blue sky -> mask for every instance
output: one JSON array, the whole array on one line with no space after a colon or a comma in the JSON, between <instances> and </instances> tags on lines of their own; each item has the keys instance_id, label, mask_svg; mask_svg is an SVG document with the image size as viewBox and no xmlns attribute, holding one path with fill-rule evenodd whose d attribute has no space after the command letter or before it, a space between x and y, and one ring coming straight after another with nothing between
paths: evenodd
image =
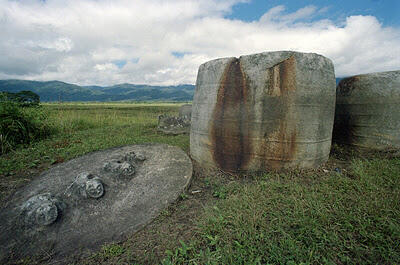
<instances>
[{"instance_id":1,"label":"blue sky","mask_svg":"<svg viewBox=\"0 0 400 265\"><path fill-rule=\"evenodd\" d=\"M299 1L293 0L289 1L273 0L252 0L251 2L238 4L233 7L232 13L226 16L227 18L238 19L245 21L252 21L257 20L267 11L275 6L282 5L286 6L288 12L293 12L305 6L312 5L319 7L326 7L327 11L310 19L313 20L324 18L339 22L349 16L356 15L369 15L374 16L382 23L387 26L400 26L400 0L334 0L317 0Z\"/></svg>"},{"instance_id":2,"label":"blue sky","mask_svg":"<svg viewBox=\"0 0 400 265\"><path fill-rule=\"evenodd\" d=\"M281 0L71 0L0 0L0 79L58 80L83 85L111 85L119 83L134 83L160 85L194 84L199 66L206 61L223 57L230 57L261 52L284 50L319 53L333 60L337 77L381 71L400 70L400 0L338 0L334 1L320 0L297 1Z\"/></svg>"}]
</instances>

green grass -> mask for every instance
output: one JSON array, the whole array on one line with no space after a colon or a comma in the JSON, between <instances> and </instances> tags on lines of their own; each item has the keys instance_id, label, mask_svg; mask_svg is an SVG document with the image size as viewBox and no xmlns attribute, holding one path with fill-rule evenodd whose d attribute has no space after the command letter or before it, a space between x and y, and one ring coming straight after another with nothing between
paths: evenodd
<instances>
[{"instance_id":1,"label":"green grass","mask_svg":"<svg viewBox=\"0 0 400 265\"><path fill-rule=\"evenodd\" d=\"M296 174L267 174L247 184L231 184L227 198L208 208L198 223L199 231L199 239L184 244L175 251L169 251L163 264L398 264L400 260L400 159L374 159L372 160L355 160L351 162L350 176L333 173L323 176L312 174L301 177Z\"/></svg>"},{"instance_id":2,"label":"green grass","mask_svg":"<svg viewBox=\"0 0 400 265\"><path fill-rule=\"evenodd\" d=\"M126 249L123 247L117 244L110 244L106 246L104 246L103 245L102 250L100 253L103 258L108 258L117 257L121 255L126 252Z\"/></svg>"},{"instance_id":3,"label":"green grass","mask_svg":"<svg viewBox=\"0 0 400 265\"><path fill-rule=\"evenodd\" d=\"M169 208L150 226L123 243L104 245L100 251L87 259L78 261L77 264L274 264L400 264L400 159L376 155L367 158L343 147L337 147L329 163L346 163L346 169L340 174L331 170L294 170L281 173L272 173L247 176L243 178L220 174L197 175L192 183L199 192L194 195L187 193L181 194L180 199L173 208ZM118 146L151 142L171 144L189 150L189 135L173 136L164 135L156 130L158 115L164 113L176 115L180 104L160 103L132 104L124 103L70 103L65 104L45 104L43 108L49 116L48 123L56 130L51 137L16 150L0 157L0 187L3 198L53 164L65 161L89 152ZM196 219L192 227L182 231L176 228L188 218ZM180 237L178 233L183 233L186 237Z\"/></svg>"}]
</instances>

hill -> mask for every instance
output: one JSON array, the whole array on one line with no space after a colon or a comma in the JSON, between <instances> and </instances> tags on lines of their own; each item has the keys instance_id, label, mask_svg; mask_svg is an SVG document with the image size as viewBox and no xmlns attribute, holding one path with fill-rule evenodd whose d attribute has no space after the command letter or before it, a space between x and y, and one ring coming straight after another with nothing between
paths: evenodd
<instances>
[{"instance_id":1,"label":"hill","mask_svg":"<svg viewBox=\"0 0 400 265\"><path fill-rule=\"evenodd\" d=\"M195 86L191 85L165 86L136 85L132 84L120 84L108 87L96 86L80 86L59 81L49 81L45 82L21 80L0 80L0 91L14 92L15 93L24 90L29 90L39 95L42 102L55 101L119 101L123 100L144 101L188 101L192 100Z\"/></svg>"}]
</instances>

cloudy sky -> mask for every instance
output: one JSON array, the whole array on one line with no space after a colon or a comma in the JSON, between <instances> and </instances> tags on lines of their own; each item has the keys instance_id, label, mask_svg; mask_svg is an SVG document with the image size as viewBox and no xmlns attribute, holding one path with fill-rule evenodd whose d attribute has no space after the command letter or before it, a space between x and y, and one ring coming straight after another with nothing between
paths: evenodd
<instances>
[{"instance_id":1,"label":"cloudy sky","mask_svg":"<svg viewBox=\"0 0 400 265\"><path fill-rule=\"evenodd\" d=\"M195 83L199 65L209 60L221 57L228 57L267 51L290 50L319 53L333 60L337 77L379 71L400 70L400 0L311 0L307 1L249 0L0 0L0 79L58 80L81 85L109 85L121 83L164 85L191 84Z\"/></svg>"}]
</instances>

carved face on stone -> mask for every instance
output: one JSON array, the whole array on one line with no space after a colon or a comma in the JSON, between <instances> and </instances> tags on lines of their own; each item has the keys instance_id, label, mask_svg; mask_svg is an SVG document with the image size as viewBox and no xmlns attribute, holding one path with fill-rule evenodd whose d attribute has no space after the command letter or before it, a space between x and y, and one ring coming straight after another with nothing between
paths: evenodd
<instances>
[{"instance_id":1,"label":"carved face on stone","mask_svg":"<svg viewBox=\"0 0 400 265\"><path fill-rule=\"evenodd\" d=\"M76 177L74 181L69 187L65 193L69 199L75 203L79 203L83 198L87 198L98 199L104 195L104 187L102 182L99 177L90 173L86 172L82 172Z\"/></svg>"},{"instance_id":2,"label":"carved face on stone","mask_svg":"<svg viewBox=\"0 0 400 265\"><path fill-rule=\"evenodd\" d=\"M24 217L24 223L30 227L33 226L46 226L50 225L55 222L65 207L65 204L57 197L49 193L43 193L30 198L21 206L22 214Z\"/></svg>"},{"instance_id":3,"label":"carved face on stone","mask_svg":"<svg viewBox=\"0 0 400 265\"><path fill-rule=\"evenodd\" d=\"M134 174L135 176L136 171L136 167L143 162L146 158L145 156L141 154L137 154L134 152L130 152L126 154L125 155L125 156L118 160L111 160L106 162L103 166L103 170L107 172L110 172L117 173L119 177L133 177Z\"/></svg>"},{"instance_id":4,"label":"carved face on stone","mask_svg":"<svg viewBox=\"0 0 400 265\"><path fill-rule=\"evenodd\" d=\"M86 193L89 197L94 198L96 199L101 197L104 193L104 189L103 185L100 180L96 179L89 179L86 183Z\"/></svg>"},{"instance_id":5,"label":"carved face on stone","mask_svg":"<svg viewBox=\"0 0 400 265\"><path fill-rule=\"evenodd\" d=\"M53 224L51 223L55 222L58 216L58 210L55 204L51 202L43 202L36 210L36 223L43 226Z\"/></svg>"}]
</instances>

